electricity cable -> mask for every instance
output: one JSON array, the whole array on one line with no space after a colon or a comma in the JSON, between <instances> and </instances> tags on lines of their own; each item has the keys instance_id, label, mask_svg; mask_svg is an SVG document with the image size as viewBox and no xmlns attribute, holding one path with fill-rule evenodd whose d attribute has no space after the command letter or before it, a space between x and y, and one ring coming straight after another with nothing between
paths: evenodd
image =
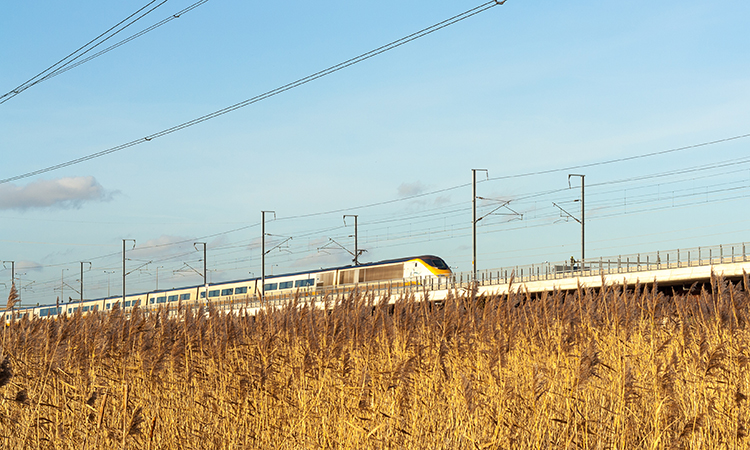
<instances>
[{"instance_id":1,"label":"electricity cable","mask_svg":"<svg viewBox=\"0 0 750 450\"><path fill-rule=\"evenodd\" d=\"M30 84L24 84L22 89L17 88L10 92L0 97L0 104L4 103L11 98L25 90L37 84L50 79L81 65L107 53L160 27L173 20L181 17L187 13L210 0L201 0L177 12L149 27L114 44L96 53L76 62L71 62L59 68ZM10 95L9 99L1 100Z\"/></svg>"},{"instance_id":2,"label":"electricity cable","mask_svg":"<svg viewBox=\"0 0 750 450\"><path fill-rule=\"evenodd\" d=\"M169 0L164 0L160 3L125 25L118 29L123 24L158 0L152 0L152 1L95 38L46 69L7 93L0 96L0 104L4 103L16 96L25 90L62 72L66 71L69 64L86 54L124 30L162 5ZM98 42L103 36L108 36ZM112 32L109 36L106 35Z\"/></svg>"},{"instance_id":3,"label":"electricity cable","mask_svg":"<svg viewBox=\"0 0 750 450\"><path fill-rule=\"evenodd\" d=\"M500 1L493 0L402 38L350 59L262 94L213 112L135 140L88 155L33 171L0 180L0 184L18 180L64 168L120 151L179 131L245 107L308 83L364 61L415 40L428 35L499 5L504 4L506 0Z\"/></svg>"}]
</instances>

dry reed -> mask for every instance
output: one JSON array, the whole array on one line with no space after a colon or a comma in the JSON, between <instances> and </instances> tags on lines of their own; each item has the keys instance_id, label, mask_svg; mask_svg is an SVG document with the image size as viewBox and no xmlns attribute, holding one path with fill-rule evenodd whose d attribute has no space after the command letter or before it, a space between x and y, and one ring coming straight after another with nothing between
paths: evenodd
<instances>
[{"instance_id":1,"label":"dry reed","mask_svg":"<svg viewBox=\"0 0 750 450\"><path fill-rule=\"evenodd\" d=\"M521 294L493 297L452 296L440 306L401 298L392 305L374 305L369 294L360 292L334 302L327 311L297 303L252 317L223 314L209 307L195 312L182 307L177 316L136 311L129 317L117 309L107 314L74 315L56 320L17 319L5 331L0 367L0 447L7 449L88 449L413 448L417 449L554 448L615 449L748 448L749 415L747 394L750 390L748 316L750 293L743 287L714 279L711 288L697 294L665 295L654 287L609 287L597 292L581 289L572 293L548 293L536 298Z\"/></svg>"}]
</instances>

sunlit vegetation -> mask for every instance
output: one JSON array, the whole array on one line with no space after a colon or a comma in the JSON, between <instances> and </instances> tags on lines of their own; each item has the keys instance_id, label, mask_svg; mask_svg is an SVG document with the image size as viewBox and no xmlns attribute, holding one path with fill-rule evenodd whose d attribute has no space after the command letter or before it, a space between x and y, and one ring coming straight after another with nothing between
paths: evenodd
<instances>
[{"instance_id":1,"label":"sunlit vegetation","mask_svg":"<svg viewBox=\"0 0 750 450\"><path fill-rule=\"evenodd\" d=\"M418 449L551 448L625 449L634 448L749 448L749 297L746 281L737 285L715 280L712 288L690 295L664 295L656 289L610 287L600 292L549 293L535 300L520 294L476 299L469 293L458 293L440 305L401 299L391 306L373 304L366 293L355 293L326 309L295 304L253 317L226 315L213 310L146 313L137 311L127 318L122 310L49 320L19 318L3 330L0 378L0 447L6 449L91 449L414 448Z\"/></svg>"}]
</instances>

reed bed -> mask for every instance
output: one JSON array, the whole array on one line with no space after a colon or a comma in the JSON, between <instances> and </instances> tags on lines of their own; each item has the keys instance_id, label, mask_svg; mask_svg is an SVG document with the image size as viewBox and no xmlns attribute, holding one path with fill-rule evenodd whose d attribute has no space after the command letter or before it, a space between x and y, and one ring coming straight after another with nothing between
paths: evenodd
<instances>
[{"instance_id":1,"label":"reed bed","mask_svg":"<svg viewBox=\"0 0 750 450\"><path fill-rule=\"evenodd\" d=\"M552 448L591 449L750 448L748 394L750 390L748 316L750 297L746 280L736 285L719 280L697 294L665 295L655 288L613 286L597 292L550 293L534 299L522 294L477 298L470 293L453 295L441 305L401 298L392 306L374 305L366 292L356 292L323 308L295 303L253 317L221 314L210 307L196 312L182 307L178 314L134 312L129 318L120 310L51 320L18 319L3 330L0 369L0 449L321 449L428 449Z\"/></svg>"}]
</instances>

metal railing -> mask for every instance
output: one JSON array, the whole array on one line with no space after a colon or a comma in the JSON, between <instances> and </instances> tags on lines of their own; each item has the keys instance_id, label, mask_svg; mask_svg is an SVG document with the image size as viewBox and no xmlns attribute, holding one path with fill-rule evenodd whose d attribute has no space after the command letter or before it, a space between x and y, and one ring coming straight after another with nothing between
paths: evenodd
<instances>
[{"instance_id":1,"label":"metal railing","mask_svg":"<svg viewBox=\"0 0 750 450\"><path fill-rule=\"evenodd\" d=\"M640 253L579 261L563 261L559 263L549 262L482 271L477 274L477 284L481 286L513 283L571 278L587 276L593 276L672 269L744 262L750 261L750 247L745 243L736 244L676 249L646 253ZM470 273L453 274L462 282L463 278L470 277Z\"/></svg>"}]
</instances>

